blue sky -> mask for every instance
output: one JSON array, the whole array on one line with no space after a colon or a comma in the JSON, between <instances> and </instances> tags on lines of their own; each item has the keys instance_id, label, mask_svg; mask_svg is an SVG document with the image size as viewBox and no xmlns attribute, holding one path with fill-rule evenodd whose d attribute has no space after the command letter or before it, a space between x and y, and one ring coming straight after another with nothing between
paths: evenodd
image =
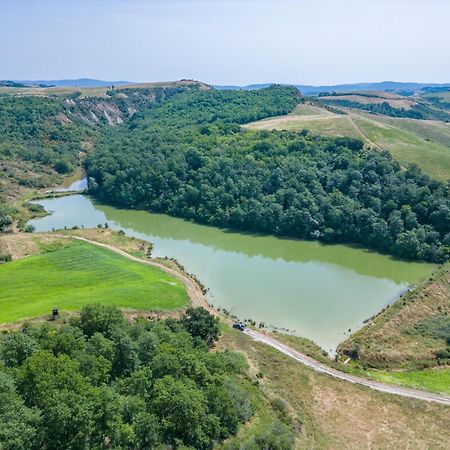
<instances>
[{"instance_id":1,"label":"blue sky","mask_svg":"<svg viewBox=\"0 0 450 450\"><path fill-rule=\"evenodd\" d=\"M263 82L278 82L304 84L331 84L349 82L393 80L397 81L450 82L450 1L444 0L130 0L0 0L0 79L53 79L88 77L112 80L152 81L192 78L215 84L245 84Z\"/></svg>"}]
</instances>

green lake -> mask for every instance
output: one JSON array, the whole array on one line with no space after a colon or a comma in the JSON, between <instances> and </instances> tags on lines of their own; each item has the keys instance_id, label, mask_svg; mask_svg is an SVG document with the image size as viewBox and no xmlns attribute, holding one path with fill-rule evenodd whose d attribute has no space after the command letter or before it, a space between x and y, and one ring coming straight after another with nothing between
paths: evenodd
<instances>
[{"instance_id":1,"label":"green lake","mask_svg":"<svg viewBox=\"0 0 450 450\"><path fill-rule=\"evenodd\" d=\"M82 194L38 201L52 215L30 221L37 232L73 226L95 227L99 224L107 222L112 229L123 229L127 235L141 238L154 243L153 256L167 256L176 259L208 288L208 297L211 304L228 310L243 320L249 318L277 327L287 329L297 335L311 339L328 351L334 351L338 343L362 326L363 322L391 303L410 286L427 277L435 267L431 264L406 262L363 249L340 245L324 245L314 242L239 233L201 225L164 215L132 210L126 210L99 204Z\"/></svg>"}]
</instances>

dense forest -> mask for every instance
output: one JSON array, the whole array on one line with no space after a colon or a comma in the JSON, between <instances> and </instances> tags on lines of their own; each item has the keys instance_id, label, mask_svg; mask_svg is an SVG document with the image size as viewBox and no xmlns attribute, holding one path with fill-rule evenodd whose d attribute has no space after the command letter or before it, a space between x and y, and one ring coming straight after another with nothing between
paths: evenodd
<instances>
[{"instance_id":1,"label":"dense forest","mask_svg":"<svg viewBox=\"0 0 450 450\"><path fill-rule=\"evenodd\" d=\"M68 106L61 101L53 98L4 96L0 98L0 159L5 160L16 158L25 161L36 162L53 167L56 172L64 174L72 171L78 159L78 154L81 149L81 141L92 139L94 131L80 120L75 120L68 111Z\"/></svg>"},{"instance_id":2,"label":"dense forest","mask_svg":"<svg viewBox=\"0 0 450 450\"><path fill-rule=\"evenodd\" d=\"M274 86L260 91L187 91L179 92L152 108L134 115L128 123L110 131L86 160L90 192L104 200L126 207L142 208L174 215L213 225L299 238L359 244L406 258L433 261L446 261L450 254L450 207L449 186L433 180L416 167L402 168L388 153L365 149L361 141L348 138L324 138L307 132L269 131L244 131L238 124L288 112L301 100L294 88Z\"/></svg>"},{"instance_id":3,"label":"dense forest","mask_svg":"<svg viewBox=\"0 0 450 450\"><path fill-rule=\"evenodd\" d=\"M207 351L219 335L218 321L205 310L190 308L180 320L170 319L152 322L145 319L131 325L117 308L98 305L88 305L69 323L46 323L26 326L20 331L4 334L0 339L0 447L5 450L62 449L70 450L131 448L136 449L166 448L193 449L210 449L215 444L236 433L240 424L249 420L253 414L256 389L246 374L246 362L240 354L231 352ZM274 421L281 436L268 436L263 433L241 448L250 449L268 448L281 449L291 448L293 433L286 424Z\"/></svg>"}]
</instances>

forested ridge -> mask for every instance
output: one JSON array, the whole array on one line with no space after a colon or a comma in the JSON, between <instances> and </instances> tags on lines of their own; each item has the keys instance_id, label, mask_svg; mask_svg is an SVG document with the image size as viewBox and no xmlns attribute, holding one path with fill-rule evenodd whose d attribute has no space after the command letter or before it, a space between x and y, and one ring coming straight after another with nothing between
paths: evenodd
<instances>
[{"instance_id":1,"label":"forested ridge","mask_svg":"<svg viewBox=\"0 0 450 450\"><path fill-rule=\"evenodd\" d=\"M204 91L192 90L179 92L152 108L137 114L126 124L110 131L86 160L90 192L104 200L123 206L141 208L174 215L213 225L299 238L360 244L406 258L442 262L450 256L450 209L449 186L433 180L416 167L403 168L386 152L365 149L361 141L348 138L324 138L307 132L269 131L244 131L238 124L288 112L301 100L294 88L274 86L260 91Z\"/></svg>"},{"instance_id":2,"label":"forested ridge","mask_svg":"<svg viewBox=\"0 0 450 450\"><path fill-rule=\"evenodd\" d=\"M97 138L110 126L122 122L139 110L149 108L177 92L179 88L172 87L164 89L125 89L120 92L114 90L108 91L104 97L94 97L82 98L80 91L66 96L45 96L19 95L0 95L0 232L4 231L20 213L11 204L10 199L20 197L20 188L43 188L62 182L62 176L72 172L76 166L80 165L82 155L94 146Z\"/></svg>"},{"instance_id":3,"label":"forested ridge","mask_svg":"<svg viewBox=\"0 0 450 450\"><path fill-rule=\"evenodd\" d=\"M16 157L21 160L36 162L51 166L59 173L66 173L72 171L78 157L78 153L81 149L80 143L84 140L93 139L94 131L89 126L69 115L68 106L61 101L53 98L2 96L0 100L0 157L5 160Z\"/></svg>"},{"instance_id":4,"label":"forested ridge","mask_svg":"<svg viewBox=\"0 0 450 450\"><path fill-rule=\"evenodd\" d=\"M242 355L232 352L207 351L219 335L218 321L204 309L189 308L181 320L127 322L118 308L89 304L81 312L80 317L71 319L69 323L27 325L20 331L4 334L0 339L0 448L13 450L54 449L117 449L122 448L145 449L209 449L226 438L235 434L239 426L252 417L255 405L262 397L247 375L247 364ZM292 447L293 433L290 426L274 418L275 435L263 433L239 448L249 450L263 448L286 449Z\"/></svg>"}]
</instances>

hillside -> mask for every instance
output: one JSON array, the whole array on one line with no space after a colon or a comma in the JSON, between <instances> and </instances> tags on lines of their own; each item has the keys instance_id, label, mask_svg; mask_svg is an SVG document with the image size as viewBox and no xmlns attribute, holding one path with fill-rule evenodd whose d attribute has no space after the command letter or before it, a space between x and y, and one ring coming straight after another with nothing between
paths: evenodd
<instances>
[{"instance_id":1,"label":"hillside","mask_svg":"<svg viewBox=\"0 0 450 450\"><path fill-rule=\"evenodd\" d=\"M200 449L215 448L227 450L272 448L278 450L296 449L395 448L398 440L412 447L447 448L449 441L447 427L449 412L445 406L385 394L339 381L310 370L264 344L253 342L244 334L221 323L221 336L209 352L204 338L197 334L204 330L198 316L196 326L189 327L189 315L165 320L149 320L142 318L126 322L118 310L106 306L88 305L83 308L80 317L60 305L61 319L55 322L34 321L23 326L24 332L3 333L0 339L0 357L7 368L0 369L3 388L0 395L5 402L0 404L0 439L21 449L39 448L45 443L51 448L93 448L95 442L105 438L123 448L145 448L145 442L160 442L167 445L176 440ZM0 238L14 255L16 261L0 267L0 271L21 262L29 268L33 257L22 259L25 254L36 253L40 256L60 260L53 270L56 275L62 266L74 264L73 248L54 234L16 234ZM72 230L64 232L115 244L132 252L142 252L141 242L103 228L94 230ZM97 259L83 266L84 275L96 275L104 269ZM79 290L76 297L88 303L90 297L87 290ZM58 283L72 286L72 278L59 276ZM120 280L127 289L134 280L121 276ZM54 417L53 421L41 421L37 412ZM186 432L186 420L197 425L193 432ZM25 282L39 286L41 281L25 276ZM158 285L157 278L145 281L150 286ZM208 318L208 331L215 323ZM106 424L103 419L105 415L111 418ZM389 418L382 413L389 409ZM102 302L110 302L107 295Z\"/></svg>"},{"instance_id":2,"label":"hillside","mask_svg":"<svg viewBox=\"0 0 450 450\"><path fill-rule=\"evenodd\" d=\"M248 124L246 128L258 130L267 129L298 131L305 129L310 130L322 135L360 138L368 145L374 148L389 150L398 161L405 166L415 163L432 177L442 181L450 180L450 124L441 121L398 118L372 114L358 109L339 108L339 110L322 105L316 101L307 101L296 108L291 114ZM391 101L403 101L394 96Z\"/></svg>"},{"instance_id":3,"label":"hillside","mask_svg":"<svg viewBox=\"0 0 450 450\"><path fill-rule=\"evenodd\" d=\"M52 248L52 251L5 264L0 266L0 323L16 322L21 319L42 316L50 311L56 304L65 311L80 310L87 302L113 305L136 310L171 310L184 307L187 303L187 296L181 283L165 274L160 270L130 261L107 250L79 242L72 243L56 242ZM46 282L46 290L41 289L38 282L44 278Z\"/></svg>"},{"instance_id":4,"label":"hillside","mask_svg":"<svg viewBox=\"0 0 450 450\"><path fill-rule=\"evenodd\" d=\"M64 97L72 99L77 98L104 97L109 98L114 90L125 91L140 89L173 88L177 88L197 86L202 89L210 89L210 86L204 83L193 80L181 80L177 81L171 81L144 83L123 83L119 84L95 83L82 83L78 84L64 83L59 83L53 86L28 86L20 88L0 85L0 95L27 96Z\"/></svg>"},{"instance_id":5,"label":"hillside","mask_svg":"<svg viewBox=\"0 0 450 450\"><path fill-rule=\"evenodd\" d=\"M450 122L450 113L444 103L440 103L434 104L419 96L407 96L389 93L377 92L358 92L334 93L320 93L317 99L320 103L338 108L342 107L356 109L371 112L371 113L385 116L427 120L438 120Z\"/></svg>"},{"instance_id":6,"label":"hillside","mask_svg":"<svg viewBox=\"0 0 450 450\"><path fill-rule=\"evenodd\" d=\"M90 152L95 145L96 141L108 128L125 122L137 112L144 110L183 89L208 89L208 85L187 80L180 81L126 86L116 89L108 87L80 88L76 87L30 88L0 87L0 231L11 222L5 217L26 217L28 213L18 206L11 205L19 198L32 189L54 186L62 181L62 177L80 166L85 154Z\"/></svg>"},{"instance_id":7,"label":"hillside","mask_svg":"<svg viewBox=\"0 0 450 450\"><path fill-rule=\"evenodd\" d=\"M179 84L130 86L107 91L99 97L72 92L59 95L3 96L3 154L5 167L21 168L29 154L40 155L32 167L37 175L47 170L52 177L39 185L44 187L61 178L55 162L61 158L74 167L82 161L90 178L90 192L102 200L135 208L150 209L230 228L333 242L354 242L412 259L446 261L449 242L448 189L416 168L406 169L380 149L383 137L388 143L394 129L395 145L415 135L418 154L423 142L434 143L442 154L447 142L447 123L380 116L355 109L343 111L301 98L294 89L277 86L253 92L221 92L185 80ZM4 362L15 365L17 370L0 375L7 386L19 386L1 395L11 404L18 436L27 436L34 442L56 442L55 448L82 448L106 438L117 446L146 448L141 436L150 436L154 442L203 448L217 447L226 450L272 448L396 448L400 446L448 448L448 408L386 395L343 383L315 373L239 333L225 328L215 350L208 351L204 342L186 333L183 323L173 319L124 324L119 317L120 329L96 331L108 352L92 354L91 336L81 320L70 320L69 325L26 325L27 332L5 335L1 347L23 338L32 350L19 362L11 358L13 351L0 350ZM2 265L4 300L3 322L48 312L56 301L65 310L76 310L93 300L134 309L177 309L185 304L177 286L157 272L135 270L135 265L85 244L65 246L35 242L41 238L21 233L0 237L0 244L18 236L18 242L4 254L27 253L20 238L26 237L39 254ZM47 368L73 381L79 395L72 399L66 389L45 377ZM416 333L440 330L440 325L424 315ZM10 188L28 182L26 173L15 172L3 186ZM22 381L35 376L47 382L44 394ZM423 352L445 351L445 337ZM33 411L55 416L54 421L42 422ZM444 316L445 302L436 302L435 314ZM73 231L77 233L107 234L104 229ZM371 355L375 360L381 354L377 349L360 355ZM192 433L186 433L185 422L196 424ZM114 407L111 423L99 419L110 413ZM75 418L83 435L70 426ZM315 123L316 133L302 131ZM411 351L411 340L404 347L405 354ZM396 377L390 373L377 372L377 376ZM14 200L22 194L11 193L7 199ZM351 422L352 433L341 432ZM35 113L31 126L25 117ZM6 433L0 418L0 437ZM42 292L42 276L48 281ZM171 414L173 404L180 415ZM274 127L287 131L268 132Z\"/></svg>"},{"instance_id":8,"label":"hillside","mask_svg":"<svg viewBox=\"0 0 450 450\"><path fill-rule=\"evenodd\" d=\"M61 86L74 87L108 87L112 86L129 85L133 83L126 81L108 81L95 79L85 78L81 78L79 79L73 79L51 80L15 80L15 82L25 85L38 86L56 86L63 87Z\"/></svg>"},{"instance_id":9,"label":"hillside","mask_svg":"<svg viewBox=\"0 0 450 450\"><path fill-rule=\"evenodd\" d=\"M357 92L366 91L391 92L403 95L409 95L436 90L448 90L450 87L450 83L443 84L429 83L399 82L386 81L381 82L369 83L340 84L336 85L319 85L319 86L299 84L293 84L304 96L316 96L322 93L337 92L343 92L345 93L359 91ZM265 88L269 87L272 83L260 83L240 86L238 85L216 85L215 88L220 89L239 90L237 89L253 90Z\"/></svg>"},{"instance_id":10,"label":"hillside","mask_svg":"<svg viewBox=\"0 0 450 450\"><path fill-rule=\"evenodd\" d=\"M393 305L383 311L375 317L364 327L345 341L339 345L339 352L349 355L362 365L384 369L420 369L424 367L443 366L448 365L450 358L450 306L448 300L450 296L450 269L449 265L444 265L433 276L418 287L401 298Z\"/></svg>"}]
</instances>

